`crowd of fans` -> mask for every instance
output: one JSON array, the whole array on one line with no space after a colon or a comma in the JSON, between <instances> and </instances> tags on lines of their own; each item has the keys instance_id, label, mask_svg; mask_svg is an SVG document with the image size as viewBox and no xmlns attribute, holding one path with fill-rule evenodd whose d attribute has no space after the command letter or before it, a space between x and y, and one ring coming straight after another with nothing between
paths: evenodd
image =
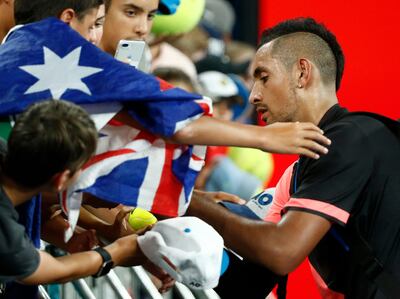
<instances>
[{"instance_id":1,"label":"crowd of fans","mask_svg":"<svg viewBox=\"0 0 400 299\"><path fill-rule=\"evenodd\" d=\"M256 114L247 101L249 94L249 65L255 53L254 47L232 40L231 34L235 18L234 10L228 2L223 0L207 1L146 1L134 0L125 2L118 0L46 1L6 0L1 2L0 40L6 43L9 36L23 26L51 17L56 18L67 24L84 38L114 57L119 40L145 40L147 44L143 59L144 71L154 74L173 85L188 91L208 96L213 100L215 118L225 121L235 121L245 124L257 124ZM2 297L7 298L22 297L35 298L38 288L19 284L40 284L59 281L66 281L91 274L101 275L106 260L112 260L114 265L149 264L148 269L158 277L161 292L169 289L173 281L167 274L150 263L136 248L134 231L126 223L127 216L132 208L107 203L87 195L80 211L79 224L69 242L64 242L63 233L70 225L61 211L57 198L52 191L62 191L74 182L79 174L79 168L64 164L43 177L40 184L28 183L30 176L13 178L10 169L17 173L19 168L10 162L8 168L2 167L3 198L17 208L19 215L11 214L9 228L15 240L7 236L2 243L19 243L3 253L14 251L13 258L8 257L2 273ZM198 142L212 144L208 152L206 164L196 183L196 188L214 191L226 191L247 199L263 188L272 172L271 154L254 149L231 148L218 146L224 144L251 146L266 150L268 146L256 146L239 135L240 127L233 126L232 136L222 141L210 134ZM38 116L52 128L57 127L53 121L66 121L63 115L68 109L73 118L85 113L61 101L57 104L49 102L34 106L26 112L26 118L19 118L13 130L7 117L2 118L2 138L19 140L29 126L33 129L40 130L32 124ZM36 252L33 246L40 247L39 239L59 247L72 254L63 258L53 258L42 251ZM24 164L25 172L29 173L29 168L42 168L41 148L50 144L43 145L38 138L37 156L30 156L22 150L14 156L26 155L39 164ZM74 165L82 165L95 150L92 146L76 161L69 161ZM196 139L179 132L173 142L196 143ZM11 148L10 140L3 150L4 162L6 166L10 155L19 150ZM62 142L77 141L72 135L77 129L69 128ZM104 250L96 249L98 253L89 252L81 253L103 244L100 240L112 243ZM18 188L27 189L16 199L9 193L18 192ZM42 201L29 199L36 194L41 194ZM23 264L15 266L15 259L24 259ZM58 113L63 116L56 120L52 118ZM53 183L52 175L61 178ZM55 156L54 160L66 160L60 156ZM232 201L244 202L233 196ZM296 127L292 132L293 136L299 131ZM254 130L253 137L259 136L258 131ZM88 131L92 129L90 124L85 126ZM20 133L15 130L17 126L21 127ZM51 153L45 156L51 161ZM24 226L27 234L21 233ZM100 268L101 257L104 265ZM221 123L222 128L229 125ZM205 126L200 123L197 127Z\"/></svg>"},{"instance_id":2,"label":"crowd of fans","mask_svg":"<svg viewBox=\"0 0 400 299\"><path fill-rule=\"evenodd\" d=\"M318 202L321 191L313 179L308 184L307 177L324 176L321 169L330 169L333 176L341 161L330 167L323 168L325 162L314 162L327 153L330 141L317 126L329 108L346 115L337 104L336 94L343 72L343 54L333 35L326 28L310 19L295 20L272 30L260 49L232 39L235 12L229 1L219 0L0 0L0 39L6 47L9 38L24 26L50 18L61 20L90 43L114 57L120 40L139 40L147 42L140 63L141 72L158 76L163 87L165 82L193 94L199 94L212 102L212 117L203 113L169 136L160 136L168 143L188 145L209 145L205 165L198 175L188 213L206 220L231 244L245 253L244 263L231 268L241 280L245 276L256 269L258 265L246 264L248 258L279 274L279 279L271 278L272 286L307 256L330 229L347 222L348 207L336 207L327 187L323 206ZM89 164L98 144L98 132L93 121L81 107L58 98L34 104L14 120L4 116L0 125L1 142L0 247L0 298L37 298L37 287L26 286L68 281L91 275L102 276L115 266L143 265L153 276L161 292L169 290L175 281L159 264L154 265L138 246L138 235L146 231L136 231L126 224L132 207L106 202L99 196L84 194L77 227L72 237L65 243L64 234L71 226L60 206L59 195L78 180L82 169ZM297 173L298 164L285 173L280 182L280 200L275 200L267 222L252 222L232 215L215 203L222 199L242 204L266 188L273 169L273 160L268 152L300 154L306 170ZM268 78L262 62L271 60L270 56L280 61L278 74L288 77L297 76L295 85L282 92L273 90L285 89L287 80L275 81L278 76L271 78L271 107L265 108L263 94ZM57 258L35 248L40 248L40 239L69 252L67 256ZM282 71L304 47L305 58L301 58L292 73ZM127 119L127 104L112 119L117 122ZM228 219L239 233L237 239L225 224ZM299 114L290 113L294 96ZM270 290L261 290L256 298L265 298ZM305 177L303 185L297 186L297 175ZM293 202L291 196L297 192L304 195ZM267 118L273 125L260 127ZM231 281L225 288L236 290ZM245 235L256 236L256 243ZM172 267L168 259L160 262ZM299 240L292 246L287 240ZM300 234L300 226L307 228ZM40 194L42 199L31 199ZM287 105L281 102L289 98ZM300 250L291 250L298 245ZM371 288L367 292L377 292Z\"/></svg>"}]
</instances>

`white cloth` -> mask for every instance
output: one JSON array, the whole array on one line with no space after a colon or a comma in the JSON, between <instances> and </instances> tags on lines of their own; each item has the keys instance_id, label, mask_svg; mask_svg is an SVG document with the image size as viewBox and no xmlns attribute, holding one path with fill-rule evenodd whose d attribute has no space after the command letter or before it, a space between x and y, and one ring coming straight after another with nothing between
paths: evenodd
<instances>
[{"instance_id":1,"label":"white cloth","mask_svg":"<svg viewBox=\"0 0 400 299\"><path fill-rule=\"evenodd\" d=\"M162 268L175 279L180 282L193 289L208 289L217 287L221 270L223 250L223 239L212 227L203 221L195 217L180 217L159 221L152 230L143 235L138 237L138 243L142 251L150 261Z\"/></svg>"}]
</instances>

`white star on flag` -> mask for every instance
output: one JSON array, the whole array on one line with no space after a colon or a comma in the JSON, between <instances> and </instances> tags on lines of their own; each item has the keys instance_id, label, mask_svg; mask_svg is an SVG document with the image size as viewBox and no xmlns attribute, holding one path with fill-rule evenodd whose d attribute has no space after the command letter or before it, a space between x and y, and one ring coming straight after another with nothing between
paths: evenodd
<instances>
[{"instance_id":1,"label":"white star on flag","mask_svg":"<svg viewBox=\"0 0 400 299\"><path fill-rule=\"evenodd\" d=\"M67 89L72 89L79 90L89 95L92 95L88 87L81 79L102 71L103 69L99 68L82 66L78 66L82 46L78 47L62 58L48 48L43 46L44 54L44 64L40 65L31 65L21 66L20 68L31 75L35 77L39 80L28 89L24 94L30 94L47 90L50 90L53 98L60 99Z\"/></svg>"}]
</instances>

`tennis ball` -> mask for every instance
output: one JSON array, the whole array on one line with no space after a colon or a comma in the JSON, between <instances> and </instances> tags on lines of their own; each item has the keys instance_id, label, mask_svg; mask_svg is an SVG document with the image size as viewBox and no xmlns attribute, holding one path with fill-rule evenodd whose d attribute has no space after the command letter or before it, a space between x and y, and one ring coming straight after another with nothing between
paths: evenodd
<instances>
[{"instance_id":1,"label":"tennis ball","mask_svg":"<svg viewBox=\"0 0 400 299\"><path fill-rule=\"evenodd\" d=\"M128 222L130 225L134 230L138 230L144 228L157 222L157 218L151 213L143 209L140 208L136 208L131 211L129 215Z\"/></svg>"},{"instance_id":2,"label":"tennis ball","mask_svg":"<svg viewBox=\"0 0 400 299\"><path fill-rule=\"evenodd\" d=\"M267 184L271 178L273 173L274 167L274 161L272 155L256 149L250 148L246 148L230 147L228 151L228 157L241 169L255 176L260 179L263 183Z\"/></svg>"},{"instance_id":3,"label":"tennis ball","mask_svg":"<svg viewBox=\"0 0 400 299\"><path fill-rule=\"evenodd\" d=\"M203 14L205 6L205 0L182 0L175 14L169 15L156 15L153 22L152 31L155 35L175 35L185 33L191 31L199 22Z\"/></svg>"}]
</instances>

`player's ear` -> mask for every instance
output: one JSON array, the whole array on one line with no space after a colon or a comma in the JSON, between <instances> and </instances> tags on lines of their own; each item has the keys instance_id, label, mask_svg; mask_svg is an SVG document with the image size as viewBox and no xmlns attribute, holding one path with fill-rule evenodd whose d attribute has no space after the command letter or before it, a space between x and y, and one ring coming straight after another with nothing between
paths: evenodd
<instances>
[{"instance_id":1,"label":"player's ear","mask_svg":"<svg viewBox=\"0 0 400 299\"><path fill-rule=\"evenodd\" d=\"M295 69L295 73L297 85L298 88L302 88L306 86L310 82L312 73L312 64L309 60L304 58L301 58L297 61Z\"/></svg>"}]
</instances>

